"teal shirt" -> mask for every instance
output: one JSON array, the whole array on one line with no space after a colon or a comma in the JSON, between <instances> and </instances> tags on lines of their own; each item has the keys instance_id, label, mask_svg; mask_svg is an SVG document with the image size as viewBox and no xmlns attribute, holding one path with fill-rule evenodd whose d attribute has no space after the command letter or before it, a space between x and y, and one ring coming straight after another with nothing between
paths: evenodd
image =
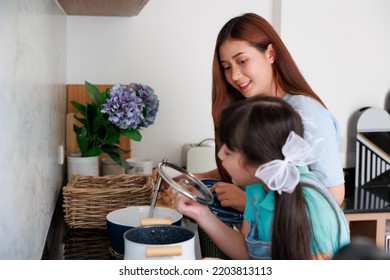
<instances>
[{"instance_id":1,"label":"teal shirt","mask_svg":"<svg viewBox=\"0 0 390 280\"><path fill-rule=\"evenodd\" d=\"M323 195L316 190L308 187L304 187L303 192L311 218L313 230L316 241L316 247L312 239L311 246L311 250L312 254L329 252L333 255L342 247L350 243L350 238L348 225L341 209L330 195L330 201L338 214L336 215L332 207ZM244 219L257 225L258 233L258 240L267 242L271 242L272 232L272 224L275 206L275 191L267 191L258 183L247 186L246 191L247 202L244 214ZM301 177L301 181L304 182L315 178L315 175L309 171L307 167L300 169ZM325 187L320 185L317 180L308 182L312 185L317 182L316 186L326 191ZM287 239L286 242L294 242ZM339 233L339 224L340 226L340 236Z\"/></svg>"}]
</instances>

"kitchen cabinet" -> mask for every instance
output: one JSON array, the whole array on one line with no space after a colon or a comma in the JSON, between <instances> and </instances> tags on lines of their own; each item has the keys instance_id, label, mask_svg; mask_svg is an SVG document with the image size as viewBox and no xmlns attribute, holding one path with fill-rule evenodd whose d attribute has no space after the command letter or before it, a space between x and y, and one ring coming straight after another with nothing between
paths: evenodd
<instances>
[{"instance_id":1,"label":"kitchen cabinet","mask_svg":"<svg viewBox=\"0 0 390 280\"><path fill-rule=\"evenodd\" d=\"M377 243L378 248L385 249L386 227L386 222L389 221L390 223L390 212L368 212L364 213L351 213L345 214L346 219L349 224L351 233L351 239L355 236L364 236L373 239Z\"/></svg>"},{"instance_id":2,"label":"kitchen cabinet","mask_svg":"<svg viewBox=\"0 0 390 280\"><path fill-rule=\"evenodd\" d=\"M142 10L149 0L85 0L58 0L59 5L60 5L67 15L92 16L136 16Z\"/></svg>"},{"instance_id":3,"label":"kitchen cabinet","mask_svg":"<svg viewBox=\"0 0 390 280\"><path fill-rule=\"evenodd\" d=\"M390 170L382 174L371 180L363 186L355 187L354 182L356 173L355 170L345 170L346 177L346 195L343 206L342 206L351 231L351 238L359 236L367 237L375 241L378 247L382 249L385 249L386 227L386 223L390 225Z\"/></svg>"}]
</instances>

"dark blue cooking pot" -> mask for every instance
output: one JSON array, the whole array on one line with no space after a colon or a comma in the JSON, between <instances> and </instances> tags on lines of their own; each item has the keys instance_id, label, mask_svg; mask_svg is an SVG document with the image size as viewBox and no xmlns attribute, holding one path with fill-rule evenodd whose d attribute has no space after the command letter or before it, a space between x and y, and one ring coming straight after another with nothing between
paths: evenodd
<instances>
[{"instance_id":1,"label":"dark blue cooking pot","mask_svg":"<svg viewBox=\"0 0 390 280\"><path fill-rule=\"evenodd\" d=\"M108 214L106 218L107 220L107 228L109 236L111 248L118 254L123 255L124 253L124 245L123 234L128 230L135 227L139 227L141 219L148 217L150 206L131 206L129 207L113 211ZM175 210L167 207L156 207L154 213L153 218L159 218L172 217L172 225L180 225L183 215Z\"/></svg>"},{"instance_id":2,"label":"dark blue cooking pot","mask_svg":"<svg viewBox=\"0 0 390 280\"><path fill-rule=\"evenodd\" d=\"M217 194L213 193L214 197L214 201L213 204L209 205L209 209L222 221L225 223L230 224L237 224L242 222L243 218L243 213L240 212L232 208L228 207L223 207L218 199ZM208 179L204 179L200 180L208 187L210 188L216 183L220 181L216 179L212 179L206 178Z\"/></svg>"}]
</instances>

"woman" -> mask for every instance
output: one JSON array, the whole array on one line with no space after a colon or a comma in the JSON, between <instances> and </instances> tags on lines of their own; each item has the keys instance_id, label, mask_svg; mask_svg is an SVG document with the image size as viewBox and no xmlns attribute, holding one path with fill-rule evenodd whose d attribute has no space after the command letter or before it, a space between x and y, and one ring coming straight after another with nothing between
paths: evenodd
<instances>
[{"instance_id":1,"label":"woman","mask_svg":"<svg viewBox=\"0 0 390 280\"><path fill-rule=\"evenodd\" d=\"M343 202L345 192L343 171L338 149L339 137L339 127L335 118L327 109L322 101L311 88L300 72L289 52L274 28L263 18L253 13L249 13L234 18L227 22L220 31L216 41L213 62L212 111L215 132L219 127L219 115L223 109L239 100L258 95L272 96L284 99L296 110L300 113L304 123L306 140L311 143L320 138L324 139L323 144L325 152L317 162L309 165L309 167L327 187L339 205ZM231 183L231 179L221 164L220 160L216 157L218 169L203 173L195 174L200 178L216 178L224 181L214 185L212 190L216 192L222 205L231 207L243 211L245 207L245 191ZM220 139L216 135L216 153L221 147Z\"/></svg>"},{"instance_id":2,"label":"woman","mask_svg":"<svg viewBox=\"0 0 390 280\"><path fill-rule=\"evenodd\" d=\"M248 202L245 209L243 222L240 231L231 228L218 219L207 206L197 203L174 190L170 190L174 199L175 208L184 215L193 219L227 256L234 259L330 259L350 241L348 225L341 209L318 179L307 167L318 159L322 152L321 139L317 139L312 145L303 139L304 131L301 117L289 104L280 98L260 95L248 98L237 102L222 111L217 134L221 144L218 156L222 165L236 184L246 186L246 195Z\"/></svg>"}]
</instances>

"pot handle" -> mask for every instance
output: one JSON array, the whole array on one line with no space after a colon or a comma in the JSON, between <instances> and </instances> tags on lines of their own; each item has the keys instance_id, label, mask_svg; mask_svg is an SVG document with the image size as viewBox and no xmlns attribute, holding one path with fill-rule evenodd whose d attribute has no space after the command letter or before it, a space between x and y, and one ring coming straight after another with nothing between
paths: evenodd
<instances>
[{"instance_id":1,"label":"pot handle","mask_svg":"<svg viewBox=\"0 0 390 280\"><path fill-rule=\"evenodd\" d=\"M145 253L146 257L156 257L175 256L181 256L182 254L182 249L181 245L176 245L178 246L173 246L153 247L146 247L145 249Z\"/></svg>"},{"instance_id":2,"label":"pot handle","mask_svg":"<svg viewBox=\"0 0 390 280\"><path fill-rule=\"evenodd\" d=\"M170 217L162 217L158 218L142 218L140 222L141 226L151 225L164 224L171 225L172 223L172 218Z\"/></svg>"}]
</instances>

